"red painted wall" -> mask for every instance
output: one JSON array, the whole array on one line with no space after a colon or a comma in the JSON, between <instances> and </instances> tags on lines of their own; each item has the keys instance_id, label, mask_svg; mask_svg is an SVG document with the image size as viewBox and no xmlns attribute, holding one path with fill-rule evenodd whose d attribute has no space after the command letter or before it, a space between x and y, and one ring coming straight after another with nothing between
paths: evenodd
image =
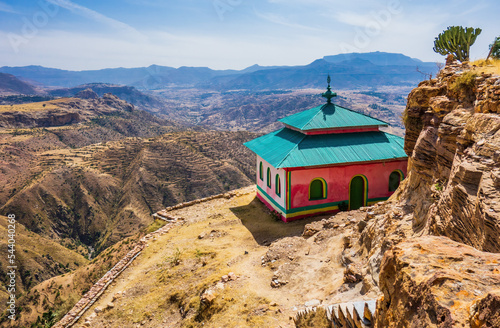
<instances>
[{"instance_id":1,"label":"red painted wall","mask_svg":"<svg viewBox=\"0 0 500 328\"><path fill-rule=\"evenodd\" d=\"M407 160L400 160L391 162L379 163L372 163L321 168L312 168L296 169L291 172L291 208L301 207L340 201L348 201L349 197L349 185L352 178L357 175L364 175L368 181L368 199L388 197L393 193L388 191L389 175L396 170L401 170L406 178L407 166ZM327 199L309 201L309 185L314 178L323 178L327 184Z\"/></svg>"}]
</instances>

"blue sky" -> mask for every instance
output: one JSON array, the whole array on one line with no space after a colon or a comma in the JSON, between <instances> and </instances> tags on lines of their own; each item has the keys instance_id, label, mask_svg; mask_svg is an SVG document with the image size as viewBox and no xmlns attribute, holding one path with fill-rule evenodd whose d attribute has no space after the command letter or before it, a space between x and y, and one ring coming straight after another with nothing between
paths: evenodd
<instances>
[{"instance_id":1,"label":"blue sky","mask_svg":"<svg viewBox=\"0 0 500 328\"><path fill-rule=\"evenodd\" d=\"M0 0L0 66L41 65L51 67L76 70L112 67L136 67L154 64L176 67L183 66L205 66L216 69L241 69L254 64L265 65L304 65L324 56L348 52L384 51L401 53L427 61L443 61L443 57L432 51L434 38L449 25L457 25L479 27L484 29L472 49L472 59L486 57L489 45L500 33L498 17L500 2L493 0L464 1L396 0L379 1L375 0L346 1L330 0L92 0Z\"/></svg>"}]
</instances>

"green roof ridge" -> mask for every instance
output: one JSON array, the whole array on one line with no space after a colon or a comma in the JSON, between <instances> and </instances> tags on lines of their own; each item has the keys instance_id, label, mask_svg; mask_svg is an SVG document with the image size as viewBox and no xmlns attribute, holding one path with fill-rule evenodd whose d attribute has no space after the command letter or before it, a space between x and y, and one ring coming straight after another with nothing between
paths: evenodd
<instances>
[{"instance_id":1,"label":"green roof ridge","mask_svg":"<svg viewBox=\"0 0 500 328\"><path fill-rule=\"evenodd\" d=\"M364 116L381 122L387 125L391 125L389 123L374 117L370 116L370 115L355 111L356 110L351 109L335 104L334 105L344 109Z\"/></svg>"},{"instance_id":2,"label":"green roof ridge","mask_svg":"<svg viewBox=\"0 0 500 328\"><path fill-rule=\"evenodd\" d=\"M302 131L330 129L363 127L376 126L389 126L389 123L361 112L332 103L328 103L316 106L311 108L282 118L278 120L286 125ZM324 119L319 118L323 113Z\"/></svg>"},{"instance_id":3,"label":"green roof ridge","mask_svg":"<svg viewBox=\"0 0 500 328\"><path fill-rule=\"evenodd\" d=\"M313 107L312 109L319 107L320 107L320 108L317 113L310 118L302 127L301 129L306 127L314 118L316 118L317 115L322 112L323 105L324 106L330 105L328 103L320 106ZM334 105L335 107L335 104L331 104Z\"/></svg>"}]
</instances>

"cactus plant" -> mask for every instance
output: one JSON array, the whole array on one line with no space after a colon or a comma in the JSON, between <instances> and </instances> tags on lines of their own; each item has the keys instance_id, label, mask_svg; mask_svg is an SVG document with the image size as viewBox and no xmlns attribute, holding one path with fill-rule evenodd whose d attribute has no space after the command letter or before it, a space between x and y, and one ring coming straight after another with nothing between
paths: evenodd
<instances>
[{"instance_id":1,"label":"cactus plant","mask_svg":"<svg viewBox=\"0 0 500 328\"><path fill-rule=\"evenodd\" d=\"M435 38L433 50L442 55L452 54L457 59L461 62L468 61L469 59L470 46L473 45L477 37L482 31L480 28L475 28L469 27L465 28L461 26L450 26Z\"/></svg>"}]
</instances>

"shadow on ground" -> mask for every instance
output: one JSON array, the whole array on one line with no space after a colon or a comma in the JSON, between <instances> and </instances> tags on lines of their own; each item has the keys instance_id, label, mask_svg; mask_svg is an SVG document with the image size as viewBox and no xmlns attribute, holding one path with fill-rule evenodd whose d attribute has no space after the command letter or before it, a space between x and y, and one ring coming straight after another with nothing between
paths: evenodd
<instances>
[{"instance_id":1,"label":"shadow on ground","mask_svg":"<svg viewBox=\"0 0 500 328\"><path fill-rule=\"evenodd\" d=\"M256 197L248 204L243 206L230 208L234 215L238 217L242 223L249 231L259 245L268 246L277 239L302 235L305 225L311 222L320 220L330 216L318 216L310 218L301 219L287 223L280 220L276 220L271 214L267 207Z\"/></svg>"}]
</instances>

